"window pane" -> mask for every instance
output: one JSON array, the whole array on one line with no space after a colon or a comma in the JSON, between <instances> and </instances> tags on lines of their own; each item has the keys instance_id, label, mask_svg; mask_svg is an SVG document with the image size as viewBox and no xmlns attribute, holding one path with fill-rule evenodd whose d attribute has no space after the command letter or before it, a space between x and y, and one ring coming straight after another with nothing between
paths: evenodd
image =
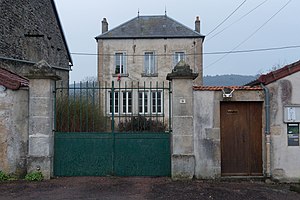
<instances>
[{"instance_id":1,"label":"window pane","mask_svg":"<svg viewBox=\"0 0 300 200\"><path fill-rule=\"evenodd\" d=\"M175 52L174 59L174 63L175 65L179 63L177 62L180 62L182 59L184 62L185 58L185 53L183 52Z\"/></svg>"},{"instance_id":2,"label":"window pane","mask_svg":"<svg viewBox=\"0 0 300 200\"><path fill-rule=\"evenodd\" d=\"M119 108L118 110L119 102L119 93L117 92L115 92L115 100L114 98L115 102L115 106L114 104L115 108L115 113L119 113Z\"/></svg>"},{"instance_id":3,"label":"window pane","mask_svg":"<svg viewBox=\"0 0 300 200\"><path fill-rule=\"evenodd\" d=\"M126 93L128 94L128 111L126 112L131 113L132 113L132 92L131 92Z\"/></svg>"},{"instance_id":4,"label":"window pane","mask_svg":"<svg viewBox=\"0 0 300 200\"><path fill-rule=\"evenodd\" d=\"M115 74L125 74L126 72L126 57L125 55L127 54L123 53L115 53Z\"/></svg>"},{"instance_id":5,"label":"window pane","mask_svg":"<svg viewBox=\"0 0 300 200\"><path fill-rule=\"evenodd\" d=\"M154 74L155 72L155 57L153 52L147 52L145 53L144 66L145 74Z\"/></svg>"},{"instance_id":6,"label":"window pane","mask_svg":"<svg viewBox=\"0 0 300 200\"><path fill-rule=\"evenodd\" d=\"M143 100L143 93L141 92L139 92L139 97L138 101L139 107L139 113L142 113L143 111L143 102L142 104Z\"/></svg>"}]
</instances>

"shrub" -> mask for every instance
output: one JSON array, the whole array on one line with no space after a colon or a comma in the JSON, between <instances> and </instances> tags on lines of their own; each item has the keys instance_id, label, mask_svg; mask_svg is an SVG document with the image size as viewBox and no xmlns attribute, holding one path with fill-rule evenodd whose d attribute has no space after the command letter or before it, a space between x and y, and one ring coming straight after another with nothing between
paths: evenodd
<instances>
[{"instance_id":1,"label":"shrub","mask_svg":"<svg viewBox=\"0 0 300 200\"><path fill-rule=\"evenodd\" d=\"M1 171L0 172L0 181L5 181L9 180L10 177L8 177L10 176L5 173Z\"/></svg>"},{"instance_id":2,"label":"shrub","mask_svg":"<svg viewBox=\"0 0 300 200\"><path fill-rule=\"evenodd\" d=\"M30 181L42 181L44 178L42 173L40 172L32 172L28 173L25 177L25 180Z\"/></svg>"},{"instance_id":3,"label":"shrub","mask_svg":"<svg viewBox=\"0 0 300 200\"><path fill-rule=\"evenodd\" d=\"M166 129L166 125L162 122L155 118L156 119L148 118L140 115L136 117L131 117L130 120L126 119L127 120L122 121L118 124L118 128L120 132L136 131L140 131L140 132L144 131L157 132L164 132Z\"/></svg>"},{"instance_id":4,"label":"shrub","mask_svg":"<svg viewBox=\"0 0 300 200\"><path fill-rule=\"evenodd\" d=\"M95 102L88 98L85 98L85 95L76 94L74 95L64 95L57 97L56 102L56 130L63 132L98 132L105 131L110 124L108 118L103 116L102 110L98 102Z\"/></svg>"}]
</instances>

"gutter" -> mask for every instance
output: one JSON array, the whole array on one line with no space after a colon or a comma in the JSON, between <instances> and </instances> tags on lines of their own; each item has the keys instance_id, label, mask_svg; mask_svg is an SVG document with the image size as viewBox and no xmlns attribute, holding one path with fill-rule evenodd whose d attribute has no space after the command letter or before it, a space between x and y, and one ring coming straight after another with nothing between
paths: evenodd
<instances>
[{"instance_id":1,"label":"gutter","mask_svg":"<svg viewBox=\"0 0 300 200\"><path fill-rule=\"evenodd\" d=\"M265 127L265 136L266 154L266 177L269 178L271 177L271 146L270 129L270 94L269 90L266 86L261 83L261 87L264 89L265 97L265 122L266 120Z\"/></svg>"},{"instance_id":2,"label":"gutter","mask_svg":"<svg viewBox=\"0 0 300 200\"><path fill-rule=\"evenodd\" d=\"M26 60L17 59L13 58L11 58L0 56L0 59L5 60L13 61L18 62L29 64L32 64L33 65L37 63L37 62L30 61ZM70 65L68 69L66 68L54 66L51 65L52 68L57 69L69 71L71 71L71 68Z\"/></svg>"}]
</instances>

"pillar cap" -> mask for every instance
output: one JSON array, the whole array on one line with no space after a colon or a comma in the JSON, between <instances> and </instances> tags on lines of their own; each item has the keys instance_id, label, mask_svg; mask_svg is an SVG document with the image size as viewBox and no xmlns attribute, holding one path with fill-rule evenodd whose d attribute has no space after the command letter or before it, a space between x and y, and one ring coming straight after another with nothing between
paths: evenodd
<instances>
[{"instance_id":1,"label":"pillar cap","mask_svg":"<svg viewBox=\"0 0 300 200\"><path fill-rule=\"evenodd\" d=\"M48 79L57 80L61 80L61 77L57 75L56 74L55 69L53 69L51 65L50 65L44 60L42 60L40 61L34 65L32 69L30 69L29 73L24 76L30 79Z\"/></svg>"},{"instance_id":2,"label":"pillar cap","mask_svg":"<svg viewBox=\"0 0 300 200\"><path fill-rule=\"evenodd\" d=\"M193 73L191 68L190 70L190 66L183 61L181 60L174 68L172 71L172 73L168 73L167 76L167 80L178 79L191 79L193 80L198 77L198 73Z\"/></svg>"}]
</instances>

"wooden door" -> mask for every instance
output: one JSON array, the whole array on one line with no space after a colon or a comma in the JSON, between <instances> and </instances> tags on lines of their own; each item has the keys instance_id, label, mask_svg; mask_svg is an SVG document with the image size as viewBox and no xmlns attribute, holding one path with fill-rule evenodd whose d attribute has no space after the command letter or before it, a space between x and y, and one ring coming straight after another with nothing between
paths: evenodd
<instances>
[{"instance_id":1,"label":"wooden door","mask_svg":"<svg viewBox=\"0 0 300 200\"><path fill-rule=\"evenodd\" d=\"M262 102L221 102L221 170L222 176L262 176Z\"/></svg>"}]
</instances>

